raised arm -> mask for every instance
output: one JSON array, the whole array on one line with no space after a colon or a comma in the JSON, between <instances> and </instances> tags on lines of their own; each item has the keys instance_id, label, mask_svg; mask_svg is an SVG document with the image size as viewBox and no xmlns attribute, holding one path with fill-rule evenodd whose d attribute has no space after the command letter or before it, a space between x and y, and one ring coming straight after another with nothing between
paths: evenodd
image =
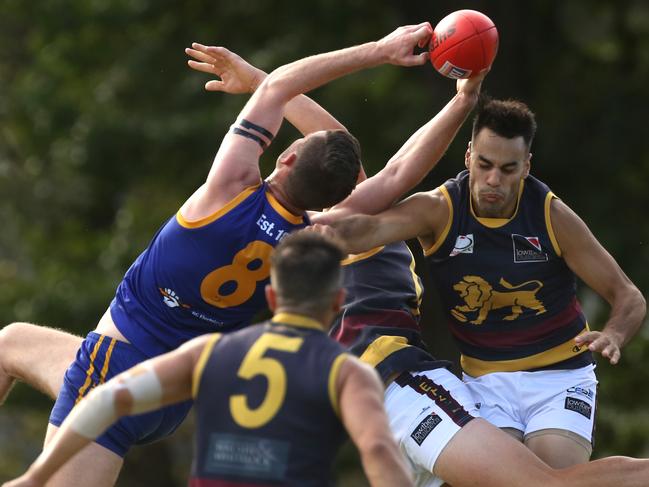
<instances>
[{"instance_id":1,"label":"raised arm","mask_svg":"<svg viewBox=\"0 0 649 487\"><path fill-rule=\"evenodd\" d=\"M420 65L426 61L427 53L413 54L414 46L428 43L432 30L430 24L424 23L417 26L402 27L380 40L341 50L309 57L281 67L272 72L261 84L244 107L233 129L225 136L214 161L206 182L181 209L184 217L191 219L201 218L221 207L244 188L260 182L258 159L264 147L269 144L280 126L286 104L297 95L307 92L332 80L359 70L386 63L408 66ZM200 46L193 44L194 49Z\"/></svg>"},{"instance_id":2,"label":"raised arm","mask_svg":"<svg viewBox=\"0 0 649 487\"><path fill-rule=\"evenodd\" d=\"M202 336L191 341L174 351L142 363L114 378L90 392L86 398L77 405L63 423L54 438L45 448L23 476L2 485L2 487L41 487L63 465L84 447L99 436L111 425L123 416L151 411L167 405L190 399L192 394L192 374L199 357L210 336Z\"/></svg>"},{"instance_id":3,"label":"raised arm","mask_svg":"<svg viewBox=\"0 0 649 487\"><path fill-rule=\"evenodd\" d=\"M551 223L563 258L572 271L592 289L609 303L611 307L609 318L601 331L593 331L580 335L575 339L578 345L587 345L591 351L599 352L613 364L617 363L621 356L621 349L635 334L641 326L646 315L646 301L638 289L629 279L614 259L597 240L583 221L562 200L554 199L551 204Z\"/></svg>"},{"instance_id":4,"label":"raised arm","mask_svg":"<svg viewBox=\"0 0 649 487\"><path fill-rule=\"evenodd\" d=\"M209 91L218 91L233 94L252 94L267 76L266 72L248 63L245 59L223 47L208 47L197 45L197 49L188 49L187 53L195 59L187 62L192 69L216 76L220 79L210 80L205 85L205 89ZM287 103L284 113L285 118L304 135L321 130L328 130L345 129L345 127L328 112L314 101L304 95L299 95Z\"/></svg>"},{"instance_id":5,"label":"raised arm","mask_svg":"<svg viewBox=\"0 0 649 487\"><path fill-rule=\"evenodd\" d=\"M388 162L380 172L359 184L350 196L330 210L331 217L340 218L354 213L375 214L391 206L406 193L414 188L435 166L442 157L464 122L477 103L482 83L488 71L486 70L477 77L457 81L457 93L436 116L414 133ZM314 221L318 222L318 217L314 217Z\"/></svg>"},{"instance_id":6,"label":"raised arm","mask_svg":"<svg viewBox=\"0 0 649 487\"><path fill-rule=\"evenodd\" d=\"M324 224L317 223L312 226L314 231L325 233L332 232L333 236L339 239L346 252L354 255L382 245L397 241L418 238L424 248L430 247L442 233L449 217L448 204L438 189L430 192L415 194L387 210L376 215L353 215L342 219L334 218L326 220L329 216L327 211L323 216Z\"/></svg>"},{"instance_id":7,"label":"raised arm","mask_svg":"<svg viewBox=\"0 0 649 487\"><path fill-rule=\"evenodd\" d=\"M383 405L383 387L375 371L355 358L349 358L342 364L338 380L337 387L342 420L352 440L358 448L366 475L372 487L412 486L413 482L403 457L390 431L386 414Z\"/></svg>"}]
</instances>

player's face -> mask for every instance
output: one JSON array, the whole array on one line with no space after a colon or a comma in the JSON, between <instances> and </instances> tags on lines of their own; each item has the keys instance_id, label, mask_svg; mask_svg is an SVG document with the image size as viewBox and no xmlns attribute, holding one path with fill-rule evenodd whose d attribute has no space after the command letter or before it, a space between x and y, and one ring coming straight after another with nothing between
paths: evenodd
<instances>
[{"instance_id":1,"label":"player's face","mask_svg":"<svg viewBox=\"0 0 649 487\"><path fill-rule=\"evenodd\" d=\"M508 218L512 216L516 208L519 189L521 180L527 176L529 172L531 154L522 136L509 139L498 135L488 128L483 128L472 141L466 156L466 165L470 172L470 185L473 208L477 216L492 218Z\"/></svg>"}]
</instances>

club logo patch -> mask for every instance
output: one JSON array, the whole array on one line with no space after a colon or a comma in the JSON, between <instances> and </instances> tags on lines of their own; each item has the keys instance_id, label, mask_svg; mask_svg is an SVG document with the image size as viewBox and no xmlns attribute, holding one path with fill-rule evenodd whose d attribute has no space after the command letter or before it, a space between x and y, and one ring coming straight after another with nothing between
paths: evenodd
<instances>
[{"instance_id":1,"label":"club logo patch","mask_svg":"<svg viewBox=\"0 0 649 487\"><path fill-rule=\"evenodd\" d=\"M535 236L525 236L517 234L512 234L513 252L513 259L515 263L538 262L543 262L548 261L548 255L543 250L539 238Z\"/></svg>"},{"instance_id":2,"label":"club logo patch","mask_svg":"<svg viewBox=\"0 0 649 487\"><path fill-rule=\"evenodd\" d=\"M453 249L449 255L452 257L462 253L472 254L474 247L474 238L472 233L467 235L459 235L457 238Z\"/></svg>"},{"instance_id":3,"label":"club logo patch","mask_svg":"<svg viewBox=\"0 0 649 487\"><path fill-rule=\"evenodd\" d=\"M565 404L565 409L573 411L578 413L589 419L591 418L592 406L587 402L583 400L571 397L566 397Z\"/></svg>"},{"instance_id":4,"label":"club logo patch","mask_svg":"<svg viewBox=\"0 0 649 487\"><path fill-rule=\"evenodd\" d=\"M171 308L181 307L184 308L190 308L190 306L182 302L181 298L172 290L169 288L158 288L160 293L162 296L164 304Z\"/></svg>"},{"instance_id":5,"label":"club logo patch","mask_svg":"<svg viewBox=\"0 0 649 487\"><path fill-rule=\"evenodd\" d=\"M435 413L431 413L421 422L419 424L411 434L411 437L420 447L429 434L442 422L442 418Z\"/></svg>"},{"instance_id":6,"label":"club logo patch","mask_svg":"<svg viewBox=\"0 0 649 487\"><path fill-rule=\"evenodd\" d=\"M590 389L584 388L577 386L574 387L569 387L571 388L567 389L567 393L572 394L578 394L587 397L592 400L594 397L594 391Z\"/></svg>"}]
</instances>

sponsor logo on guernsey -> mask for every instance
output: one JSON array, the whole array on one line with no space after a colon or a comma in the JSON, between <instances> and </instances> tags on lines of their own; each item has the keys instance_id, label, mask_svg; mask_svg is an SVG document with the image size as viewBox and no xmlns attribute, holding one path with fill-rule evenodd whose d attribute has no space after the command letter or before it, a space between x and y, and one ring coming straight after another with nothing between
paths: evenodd
<instances>
[{"instance_id":1,"label":"sponsor logo on guernsey","mask_svg":"<svg viewBox=\"0 0 649 487\"><path fill-rule=\"evenodd\" d=\"M590 389L584 388L577 386L573 386L575 387L570 387L567 391L568 394L576 394L585 396L592 400L594 397L594 391Z\"/></svg>"},{"instance_id":2,"label":"sponsor logo on guernsey","mask_svg":"<svg viewBox=\"0 0 649 487\"><path fill-rule=\"evenodd\" d=\"M474 239L473 234L469 234L465 235L459 235L456 239L456 241L453 249L449 255L452 257L462 253L472 254L474 247Z\"/></svg>"},{"instance_id":3,"label":"sponsor logo on guernsey","mask_svg":"<svg viewBox=\"0 0 649 487\"><path fill-rule=\"evenodd\" d=\"M565 402L565 409L578 413L589 419L591 418L592 406L587 402L583 400L571 397L566 397Z\"/></svg>"},{"instance_id":4,"label":"sponsor logo on guernsey","mask_svg":"<svg viewBox=\"0 0 649 487\"><path fill-rule=\"evenodd\" d=\"M548 261L548 255L543 250L539 238L535 236L525 236L517 234L512 234L513 250L513 258L515 263L538 262L543 262Z\"/></svg>"},{"instance_id":5,"label":"sponsor logo on guernsey","mask_svg":"<svg viewBox=\"0 0 649 487\"><path fill-rule=\"evenodd\" d=\"M421 422L419 424L411 434L411 438L419 445L421 446L429 434L442 422L442 418L433 412L429 415Z\"/></svg>"},{"instance_id":6,"label":"sponsor logo on guernsey","mask_svg":"<svg viewBox=\"0 0 649 487\"><path fill-rule=\"evenodd\" d=\"M163 300L164 304L171 308L181 307L184 308L190 308L190 306L182 302L181 298L172 290L168 288L159 288L159 292L161 293Z\"/></svg>"},{"instance_id":7,"label":"sponsor logo on guernsey","mask_svg":"<svg viewBox=\"0 0 649 487\"><path fill-rule=\"evenodd\" d=\"M259 437L252 437L221 433L214 433L210 435L208 450L204 466L205 472L209 474L242 476L266 480L281 481L285 479L285 475L288 464L290 446L288 442Z\"/></svg>"}]
</instances>

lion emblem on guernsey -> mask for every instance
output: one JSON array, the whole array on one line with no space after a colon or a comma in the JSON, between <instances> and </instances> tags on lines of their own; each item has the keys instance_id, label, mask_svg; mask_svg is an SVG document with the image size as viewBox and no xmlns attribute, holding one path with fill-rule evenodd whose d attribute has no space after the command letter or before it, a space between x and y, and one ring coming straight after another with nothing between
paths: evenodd
<instances>
[{"instance_id":1,"label":"lion emblem on guernsey","mask_svg":"<svg viewBox=\"0 0 649 487\"><path fill-rule=\"evenodd\" d=\"M511 313L503 318L504 320L512 321L518 318L523 312L523 308L535 310L537 315L547 312L544 305L536 296L539 290L543 287L543 283L537 280L530 280L517 285L512 285L502 277L498 283L506 290L502 291L495 290L486 280L478 276L464 276L462 280L452 287L457 291L466 304L455 306L450 313L459 321L479 325L483 323L491 310L506 308L511 308ZM474 319L468 320L471 315Z\"/></svg>"}]
</instances>

